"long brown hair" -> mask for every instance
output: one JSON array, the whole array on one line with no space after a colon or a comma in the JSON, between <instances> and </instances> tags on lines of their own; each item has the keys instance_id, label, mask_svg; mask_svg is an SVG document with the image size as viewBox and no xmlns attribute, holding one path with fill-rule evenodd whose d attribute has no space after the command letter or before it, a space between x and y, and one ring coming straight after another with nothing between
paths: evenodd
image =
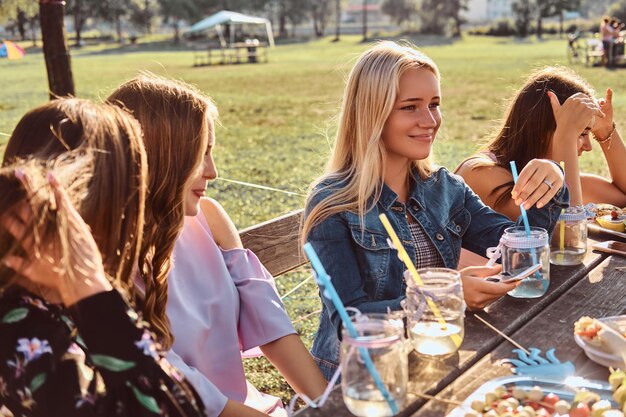
<instances>
[{"instance_id":1,"label":"long brown hair","mask_svg":"<svg viewBox=\"0 0 626 417\"><path fill-rule=\"evenodd\" d=\"M90 228L103 258L105 271L118 289L129 290L133 288L132 272L138 256L138 249L144 224L147 164L140 126L128 113L117 107L80 99L64 98L49 102L30 111L20 120L7 144L2 165L19 163L21 159L31 157L44 161L59 161L87 153L92 155L89 181L83 198L76 202L78 210Z\"/></svg>"},{"instance_id":2,"label":"long brown hair","mask_svg":"<svg viewBox=\"0 0 626 417\"><path fill-rule=\"evenodd\" d=\"M144 316L152 325L166 350L173 342L173 337L166 313L167 295L167 278L172 266L171 260L175 243L184 224L184 192L186 183L200 166L207 148L211 125L208 118L217 118L217 110L212 100L195 88L185 83L160 77L149 73L143 73L118 87L107 100L128 109L141 124L144 132L144 141L148 157L149 171L143 243L139 257L139 270L145 286Z\"/></svg>"},{"instance_id":3,"label":"long brown hair","mask_svg":"<svg viewBox=\"0 0 626 417\"><path fill-rule=\"evenodd\" d=\"M434 61L410 44L402 45L389 41L383 41L374 45L362 54L350 72L344 92L335 144L324 174L312 184L307 201L307 206L318 192L324 191L319 186L327 181L345 181L345 186L327 197L314 207L303 222L301 237L303 245L312 228L334 214L343 211L352 211L358 213L361 218L376 204L382 190L382 182L386 152L381 136L385 124L393 108L398 92L399 80L406 70L417 68L424 68L430 71L439 79L439 71ZM413 165L421 178L427 178L433 171L431 157L421 160L414 161Z\"/></svg>"},{"instance_id":4,"label":"long brown hair","mask_svg":"<svg viewBox=\"0 0 626 417\"><path fill-rule=\"evenodd\" d=\"M544 158L548 153L551 147L553 135L556 129L556 123L548 95L548 91L553 91L561 104L571 96L577 93L583 93L591 97L595 95L593 90L584 79L570 69L562 67L547 67L536 71L530 75L521 89L515 94L508 107L503 125L492 140L486 144L485 149L494 154L498 165L510 171L510 161L515 161L517 168L521 171L533 158ZM509 198L513 185L512 181L498 186L492 193L500 193L496 200L496 208Z\"/></svg>"},{"instance_id":5,"label":"long brown hair","mask_svg":"<svg viewBox=\"0 0 626 417\"><path fill-rule=\"evenodd\" d=\"M67 221L63 220L64 212L55 210L55 204L50 187L46 180L46 173L50 170L54 170L56 178L65 188L72 203L78 207L84 197L88 195L89 183L93 176L93 153L75 152L48 161L36 160L21 160L15 164L0 169L0 204L2 208L0 227L0 259L10 256L19 256L28 262L41 253L43 248L51 246L59 250L64 268L69 274L72 270L67 263L69 255L63 248L67 248ZM10 287L20 276L14 271L0 262L0 290ZM24 227L24 237L32 238L34 243L32 247L25 248L22 241L16 238L6 225L15 221ZM16 167L30 178L28 191L15 175ZM72 276L66 273L62 279L72 280Z\"/></svg>"}]
</instances>

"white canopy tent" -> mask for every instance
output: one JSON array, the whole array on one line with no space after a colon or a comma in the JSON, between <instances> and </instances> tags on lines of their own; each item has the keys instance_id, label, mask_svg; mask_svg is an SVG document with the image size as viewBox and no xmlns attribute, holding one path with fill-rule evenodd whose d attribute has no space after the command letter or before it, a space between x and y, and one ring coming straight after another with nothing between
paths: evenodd
<instances>
[{"instance_id":1,"label":"white canopy tent","mask_svg":"<svg viewBox=\"0 0 626 417\"><path fill-rule=\"evenodd\" d=\"M226 25L245 24L251 24L264 25L267 34L269 46L274 46L274 39L271 24L269 19L245 15L240 13L228 11L220 11L192 25L187 32L189 34L203 32L215 28L216 31L220 39L222 46L226 46L226 42L222 26ZM235 31L230 29L230 44L235 43L234 35Z\"/></svg>"}]
</instances>

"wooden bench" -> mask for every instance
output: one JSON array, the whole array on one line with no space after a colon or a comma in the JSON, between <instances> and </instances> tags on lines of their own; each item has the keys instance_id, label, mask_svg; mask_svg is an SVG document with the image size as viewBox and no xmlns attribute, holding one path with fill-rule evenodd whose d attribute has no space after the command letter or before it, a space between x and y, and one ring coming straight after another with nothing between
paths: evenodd
<instances>
[{"instance_id":1,"label":"wooden bench","mask_svg":"<svg viewBox=\"0 0 626 417\"><path fill-rule=\"evenodd\" d=\"M303 210L301 209L239 231L239 233L244 247L253 251L268 270L275 277L290 271L308 262L300 246L299 231Z\"/></svg>"}]
</instances>

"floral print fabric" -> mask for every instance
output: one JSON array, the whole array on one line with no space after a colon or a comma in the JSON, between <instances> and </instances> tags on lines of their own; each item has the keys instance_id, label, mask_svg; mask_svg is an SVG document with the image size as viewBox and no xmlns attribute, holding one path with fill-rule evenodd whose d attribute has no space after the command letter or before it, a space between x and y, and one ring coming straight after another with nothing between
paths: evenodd
<instances>
[{"instance_id":1,"label":"floral print fabric","mask_svg":"<svg viewBox=\"0 0 626 417\"><path fill-rule=\"evenodd\" d=\"M13 287L0 294L0 409L4 406L17 417L26 416L138 416L150 416L193 417L206 415L204 406L194 390L172 366L161 358L146 323L124 301L117 291L100 293L82 300L70 309L44 301L24 290Z\"/></svg>"}]
</instances>

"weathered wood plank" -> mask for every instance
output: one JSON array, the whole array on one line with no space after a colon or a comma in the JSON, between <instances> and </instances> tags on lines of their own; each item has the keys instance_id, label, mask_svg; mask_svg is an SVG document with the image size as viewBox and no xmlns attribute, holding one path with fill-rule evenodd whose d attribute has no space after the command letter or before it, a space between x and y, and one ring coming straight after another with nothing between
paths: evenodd
<instances>
[{"instance_id":1,"label":"weathered wood plank","mask_svg":"<svg viewBox=\"0 0 626 417\"><path fill-rule=\"evenodd\" d=\"M303 210L297 210L280 217L253 226L242 230L239 233L244 247L253 251L273 276L277 276L303 265L307 262L299 243L299 232L301 219Z\"/></svg>"},{"instance_id":2,"label":"weathered wood plank","mask_svg":"<svg viewBox=\"0 0 626 417\"><path fill-rule=\"evenodd\" d=\"M548 349L554 347L558 358L563 361L571 360L576 366L577 370L576 374L587 378L605 380L608 376L608 370L587 359L583 351L575 343L573 337L574 322L584 315L595 317L604 317L626 313L626 282L623 271L617 271L614 267L626 265L626 259L615 256L606 259L590 273L589 277L581 280L539 314L512 335L512 338L525 347L537 347L544 352ZM513 346L507 342L504 342L441 392L438 397L461 402L485 382L496 377L510 375L510 368L496 365L502 359L511 357ZM416 413L413 417L442 417L455 408L441 402L430 401Z\"/></svg>"}]
</instances>

